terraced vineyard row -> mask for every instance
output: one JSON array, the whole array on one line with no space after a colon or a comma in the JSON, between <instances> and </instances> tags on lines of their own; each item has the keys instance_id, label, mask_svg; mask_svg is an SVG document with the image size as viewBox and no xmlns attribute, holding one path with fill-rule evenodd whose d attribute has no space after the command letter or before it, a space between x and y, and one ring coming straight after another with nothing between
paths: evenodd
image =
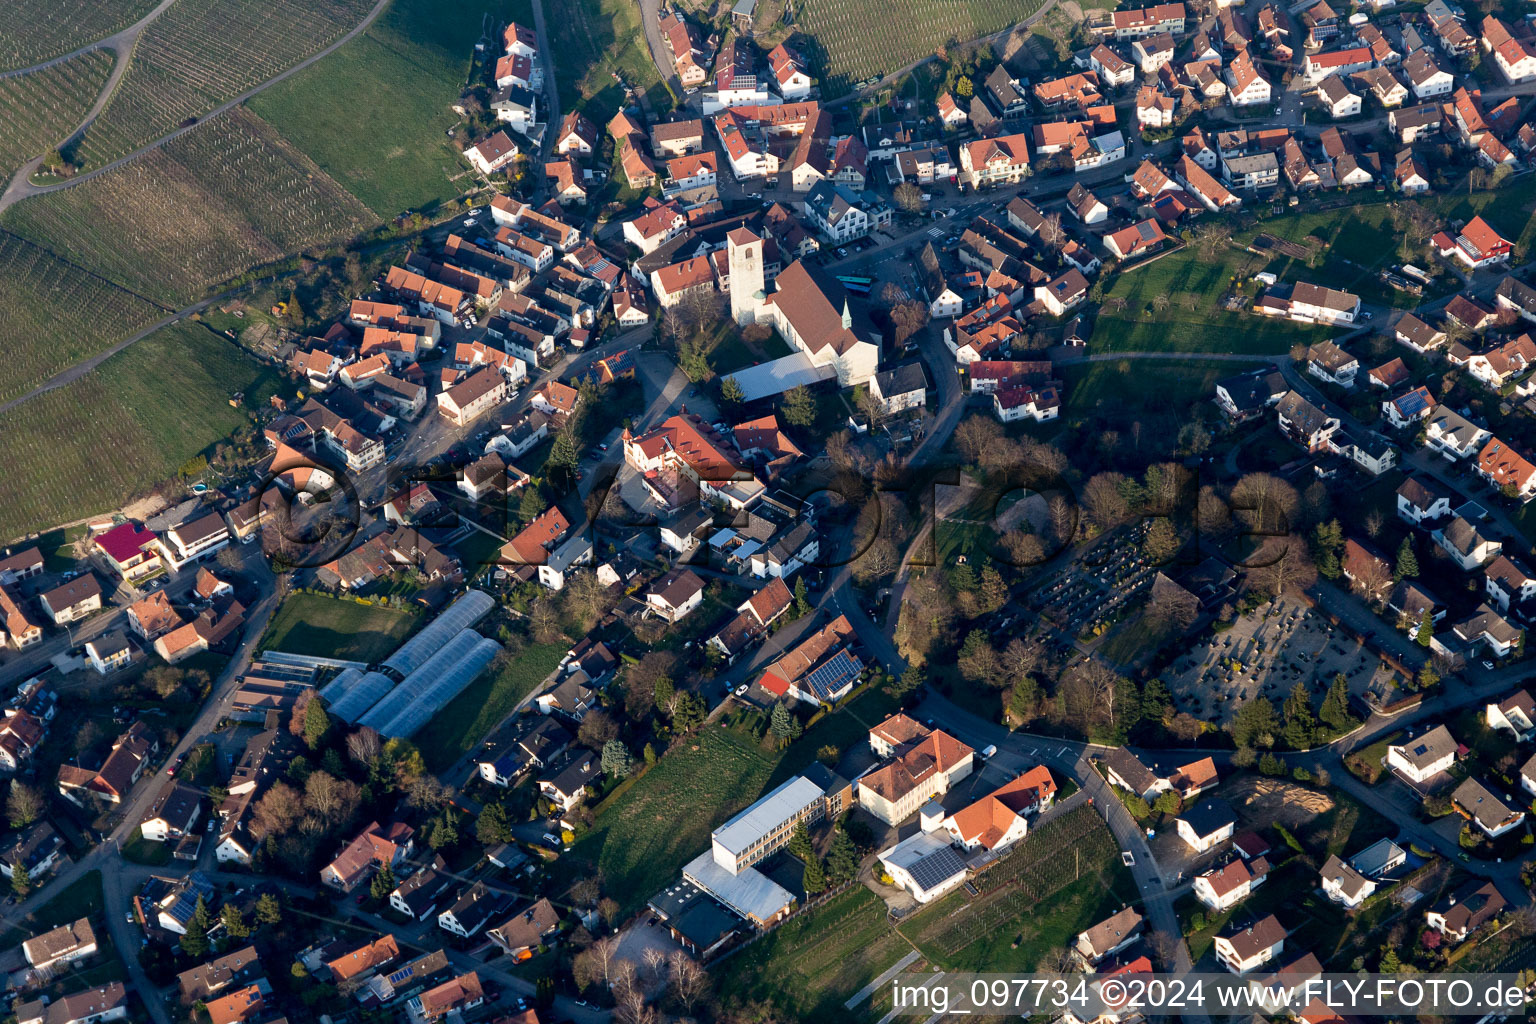
<instances>
[{"instance_id":1,"label":"terraced vineyard row","mask_svg":"<svg viewBox=\"0 0 1536 1024\"><path fill-rule=\"evenodd\" d=\"M188 459L250 421L247 413L228 405L233 392L244 392L253 403L263 400L274 375L198 324L180 324L158 332L102 364L93 374L0 415L0 450L6 451L6 472L0 474L0 539L112 509L174 472Z\"/></svg>"},{"instance_id":2,"label":"terraced vineyard row","mask_svg":"<svg viewBox=\"0 0 1536 1024\"><path fill-rule=\"evenodd\" d=\"M165 313L152 304L53 256L47 251L14 236L0 232L0 310L4 310L4 327L0 329L0 364L7 368L0 375L0 403L19 396L75 362L93 355L161 318Z\"/></svg>"},{"instance_id":3,"label":"terraced vineyard row","mask_svg":"<svg viewBox=\"0 0 1536 1024\"><path fill-rule=\"evenodd\" d=\"M112 69L114 58L110 51L96 50L37 72L9 78L0 78L0 178L8 180L12 172L30 158L45 153L63 141L78 125L102 90Z\"/></svg>"},{"instance_id":4,"label":"terraced vineyard row","mask_svg":"<svg viewBox=\"0 0 1536 1024\"><path fill-rule=\"evenodd\" d=\"M75 160L86 169L100 166L129 153L283 71L331 43L357 25L372 7L370 0L179 0L146 29L134 52L132 64L112 100L81 141Z\"/></svg>"},{"instance_id":5,"label":"terraced vineyard row","mask_svg":"<svg viewBox=\"0 0 1536 1024\"><path fill-rule=\"evenodd\" d=\"M934 54L938 47L994 33L1028 17L1038 9L1044 0L910 0L899 17L892 17L886 0L803 0L796 28L811 39L806 52L826 96L843 95L862 80L878 77Z\"/></svg>"},{"instance_id":6,"label":"terraced vineyard row","mask_svg":"<svg viewBox=\"0 0 1536 1024\"><path fill-rule=\"evenodd\" d=\"M0 7L0 70L30 66L63 54L116 33L138 21L156 6L156 0L6 0Z\"/></svg>"},{"instance_id":7,"label":"terraced vineyard row","mask_svg":"<svg viewBox=\"0 0 1536 1024\"><path fill-rule=\"evenodd\" d=\"M130 289L175 307L202 295L212 285L308 247L348 238L374 219L366 208L253 114L239 108L122 167L77 186L16 204L5 216L5 225L20 235L38 241Z\"/></svg>"}]
</instances>

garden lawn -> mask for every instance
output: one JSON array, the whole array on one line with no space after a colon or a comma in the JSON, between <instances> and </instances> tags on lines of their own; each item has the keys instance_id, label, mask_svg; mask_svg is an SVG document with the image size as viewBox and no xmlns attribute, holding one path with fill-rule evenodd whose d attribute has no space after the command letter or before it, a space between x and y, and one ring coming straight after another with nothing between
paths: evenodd
<instances>
[{"instance_id":1,"label":"garden lawn","mask_svg":"<svg viewBox=\"0 0 1536 1024\"><path fill-rule=\"evenodd\" d=\"M54 893L51 898L19 925L0 935L0 949L8 949L19 945L29 937L81 918L98 916L103 910L102 879L100 870L92 870L68 886Z\"/></svg>"},{"instance_id":2,"label":"garden lawn","mask_svg":"<svg viewBox=\"0 0 1536 1024\"><path fill-rule=\"evenodd\" d=\"M1102 412L1113 414L1128 409L1155 407L1165 412L1179 410L1182 415L1195 405L1213 397L1215 381L1263 365L1171 357L1167 359L1131 359L1061 366L1064 383L1064 419Z\"/></svg>"},{"instance_id":3,"label":"garden lawn","mask_svg":"<svg viewBox=\"0 0 1536 1024\"><path fill-rule=\"evenodd\" d=\"M250 106L381 218L411 209L428 209L459 195L474 180L448 132L459 120L453 109L468 81L474 45L481 40L482 25L517 19L532 24L528 0L396 0L366 32L326 58L251 99ZM500 48L499 37L488 46Z\"/></svg>"},{"instance_id":4,"label":"garden lawn","mask_svg":"<svg viewBox=\"0 0 1536 1024\"><path fill-rule=\"evenodd\" d=\"M857 885L813 911L794 918L737 955L723 962L714 972L717 989L723 998L736 1001L767 1000L779 1008L787 1019L813 1021L848 1019L842 1003L909 952L912 948L887 922L885 903L865 886Z\"/></svg>"},{"instance_id":5,"label":"garden lawn","mask_svg":"<svg viewBox=\"0 0 1536 1024\"><path fill-rule=\"evenodd\" d=\"M251 421L246 408L261 407L275 391L277 376L229 343L196 324L181 323L155 333L108 360L85 377L33 399L0 416L0 449L6 453L6 472L0 475L0 538L11 538L120 507L127 500L174 475L180 466ZM231 408L229 398L243 391L245 408Z\"/></svg>"},{"instance_id":6,"label":"garden lawn","mask_svg":"<svg viewBox=\"0 0 1536 1024\"><path fill-rule=\"evenodd\" d=\"M357 603L353 600L306 593L296 593L287 598L274 617L261 644L261 649L374 663L383 660L413 632L419 621L418 616L403 609Z\"/></svg>"},{"instance_id":7,"label":"garden lawn","mask_svg":"<svg viewBox=\"0 0 1536 1024\"><path fill-rule=\"evenodd\" d=\"M740 735L717 725L709 725L681 746L670 751L643 774L621 786L595 807L595 822L558 864L579 865L583 876L595 868L602 873L604 891L620 902L624 917L642 907L649 898L675 880L682 865L709 848L711 831L762 794L773 770L774 759Z\"/></svg>"},{"instance_id":8,"label":"garden lawn","mask_svg":"<svg viewBox=\"0 0 1536 1024\"><path fill-rule=\"evenodd\" d=\"M159 867L168 864L172 858L172 849L169 843L152 841L144 837L141 831L135 831L132 836L122 847L123 858L135 864Z\"/></svg>"},{"instance_id":9,"label":"garden lawn","mask_svg":"<svg viewBox=\"0 0 1536 1024\"><path fill-rule=\"evenodd\" d=\"M630 87L645 95L655 117L662 118L677 102L659 75L649 49L641 19L641 6L631 0L561 0L558 6L546 7L546 27L551 47L561 57L553 63L561 105L567 110L581 108L597 126L605 125L625 102L624 94L613 75L618 74Z\"/></svg>"},{"instance_id":10,"label":"garden lawn","mask_svg":"<svg viewBox=\"0 0 1536 1024\"><path fill-rule=\"evenodd\" d=\"M457 758L471 750L507 717L528 694L557 667L568 646L564 643L530 646L515 657L496 675L485 673L439 711L413 738L431 771L438 772L450 766Z\"/></svg>"}]
</instances>

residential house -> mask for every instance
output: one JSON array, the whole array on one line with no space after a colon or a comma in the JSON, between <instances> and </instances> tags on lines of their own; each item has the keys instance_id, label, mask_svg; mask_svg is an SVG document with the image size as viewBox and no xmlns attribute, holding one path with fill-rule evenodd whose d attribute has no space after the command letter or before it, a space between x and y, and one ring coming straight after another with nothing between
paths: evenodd
<instances>
[{"instance_id":1,"label":"residential house","mask_svg":"<svg viewBox=\"0 0 1536 1024\"><path fill-rule=\"evenodd\" d=\"M114 743L108 756L99 769L93 771L71 764L60 765L58 777L58 790L64 797L84 807L87 798L120 805L143 773L149 758L160 748L148 727L141 721L132 724Z\"/></svg>"},{"instance_id":2,"label":"residential house","mask_svg":"<svg viewBox=\"0 0 1536 1024\"><path fill-rule=\"evenodd\" d=\"M1406 521L1421 527L1427 521L1434 521L1451 514L1451 492L1431 477L1410 476L1406 478L1396 491L1396 506L1398 515Z\"/></svg>"},{"instance_id":3,"label":"residential house","mask_svg":"<svg viewBox=\"0 0 1536 1024\"><path fill-rule=\"evenodd\" d=\"M645 599L648 610L669 623L679 622L703 601L704 582L688 567L679 567L670 571L654 583L647 593Z\"/></svg>"},{"instance_id":4,"label":"residential house","mask_svg":"<svg viewBox=\"0 0 1536 1024\"><path fill-rule=\"evenodd\" d=\"M569 812L585 798L588 785L596 782L600 774L598 763L591 752L583 750L569 752L537 781L539 793L560 808L562 812Z\"/></svg>"},{"instance_id":5,"label":"residential house","mask_svg":"<svg viewBox=\"0 0 1536 1024\"><path fill-rule=\"evenodd\" d=\"M98 950L98 942L89 919L81 918L25 940L22 944L22 953L27 963L36 971L47 971L95 954Z\"/></svg>"},{"instance_id":6,"label":"residential house","mask_svg":"<svg viewBox=\"0 0 1536 1024\"><path fill-rule=\"evenodd\" d=\"M1322 890L1328 898L1350 910L1357 910L1378 887L1375 882L1335 855L1330 855L1320 872Z\"/></svg>"},{"instance_id":7,"label":"residential house","mask_svg":"<svg viewBox=\"0 0 1536 1024\"><path fill-rule=\"evenodd\" d=\"M1271 914L1254 923L1222 935L1218 935L1215 941L1215 954L1219 963L1233 973L1244 974L1270 963L1283 951L1286 932L1275 916Z\"/></svg>"},{"instance_id":8,"label":"residential house","mask_svg":"<svg viewBox=\"0 0 1536 1024\"><path fill-rule=\"evenodd\" d=\"M1527 689L1522 689L1500 701L1487 704L1485 710L1485 722L1489 728L1510 732L1518 742L1529 742L1536 734L1536 701ZM1525 582L1530 588L1532 593L1536 593L1536 581L1526 578Z\"/></svg>"},{"instance_id":9,"label":"residential house","mask_svg":"<svg viewBox=\"0 0 1536 1024\"><path fill-rule=\"evenodd\" d=\"M1473 878L1446 894L1426 912L1425 920L1429 928L1440 933L1454 944L1462 943L1476 930L1491 921L1506 908L1507 902L1492 881Z\"/></svg>"},{"instance_id":10,"label":"residential house","mask_svg":"<svg viewBox=\"0 0 1536 1024\"><path fill-rule=\"evenodd\" d=\"M146 840L157 842L176 842L193 833L201 811L202 794L199 790L171 779L164 784L140 825L140 832Z\"/></svg>"},{"instance_id":11,"label":"residential house","mask_svg":"<svg viewBox=\"0 0 1536 1024\"><path fill-rule=\"evenodd\" d=\"M925 371L921 362L917 361L902 364L876 373L870 382L870 394L881 403L882 410L887 414L895 414L908 409L924 407L928 383Z\"/></svg>"},{"instance_id":12,"label":"residential house","mask_svg":"<svg viewBox=\"0 0 1536 1024\"><path fill-rule=\"evenodd\" d=\"M920 727L922 731L916 741L897 749L893 758L857 781L858 803L880 820L893 827L903 821L929 800L948 791L956 783L971 774L974 762L974 750L941 730L930 730ZM871 744L875 747L878 728L871 731Z\"/></svg>"},{"instance_id":13,"label":"residential house","mask_svg":"<svg viewBox=\"0 0 1536 1024\"><path fill-rule=\"evenodd\" d=\"M1525 818L1525 812L1512 807L1506 799L1496 794L1475 777L1468 777L1451 794L1452 806L1488 838L1495 838L1519 827Z\"/></svg>"},{"instance_id":14,"label":"residential house","mask_svg":"<svg viewBox=\"0 0 1536 1024\"><path fill-rule=\"evenodd\" d=\"M1403 743L1388 746L1386 762L1388 768L1414 785L1422 785L1451 768L1458 756L1458 745L1443 724Z\"/></svg>"},{"instance_id":15,"label":"residential house","mask_svg":"<svg viewBox=\"0 0 1536 1024\"><path fill-rule=\"evenodd\" d=\"M1217 798L1209 798L1182 814L1176 821L1176 829L1179 836L1197 853L1208 852L1232 836L1235 831L1236 818L1230 806L1224 801Z\"/></svg>"},{"instance_id":16,"label":"residential house","mask_svg":"<svg viewBox=\"0 0 1536 1024\"><path fill-rule=\"evenodd\" d=\"M1248 897L1253 889L1263 884L1269 870L1269 863L1262 856L1250 861L1238 857L1219 868L1214 868L1197 875L1193 883L1194 896L1204 905L1219 913L1227 911Z\"/></svg>"},{"instance_id":17,"label":"residential house","mask_svg":"<svg viewBox=\"0 0 1536 1024\"><path fill-rule=\"evenodd\" d=\"M1107 919L1078 934L1073 945L1073 950L1089 964L1097 964L1126 948L1140 937L1145 920L1142 914L1133 908L1127 906Z\"/></svg>"},{"instance_id":18,"label":"residential house","mask_svg":"<svg viewBox=\"0 0 1536 1024\"><path fill-rule=\"evenodd\" d=\"M834 704L848 694L862 675L864 664L854 651L855 635L852 625L844 615L839 616L803 638L798 644L771 663L757 680L759 686L776 697L812 704Z\"/></svg>"},{"instance_id":19,"label":"residential house","mask_svg":"<svg viewBox=\"0 0 1536 1024\"><path fill-rule=\"evenodd\" d=\"M398 821L384 828L376 821L370 823L342 849L335 859L320 871L321 883L342 892L350 892L377 871L385 867L395 870L408 857L414 845L414 829Z\"/></svg>"},{"instance_id":20,"label":"residential house","mask_svg":"<svg viewBox=\"0 0 1536 1024\"><path fill-rule=\"evenodd\" d=\"M1491 437L1478 454L1477 471L1489 484L1509 496L1526 502L1536 495L1536 467L1520 453L1497 437Z\"/></svg>"}]
</instances>

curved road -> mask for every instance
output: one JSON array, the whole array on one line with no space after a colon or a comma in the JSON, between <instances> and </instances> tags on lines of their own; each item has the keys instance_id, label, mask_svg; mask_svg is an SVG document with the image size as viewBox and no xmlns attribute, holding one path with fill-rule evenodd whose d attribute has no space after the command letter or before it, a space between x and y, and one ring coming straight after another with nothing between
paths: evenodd
<instances>
[{"instance_id":1,"label":"curved road","mask_svg":"<svg viewBox=\"0 0 1536 1024\"><path fill-rule=\"evenodd\" d=\"M360 23L330 45L284 71L248 90L201 116L193 123L177 129L117 160L59 183L41 186L31 183L30 178L41 162L41 157L34 158L20 170L0 197L0 212L24 199L69 188L124 165L204 124L329 55L364 32L382 12L391 0L377 0L374 6ZM166 0L162 6L167 6L175 0ZM93 107L92 117L97 112Z\"/></svg>"}]
</instances>

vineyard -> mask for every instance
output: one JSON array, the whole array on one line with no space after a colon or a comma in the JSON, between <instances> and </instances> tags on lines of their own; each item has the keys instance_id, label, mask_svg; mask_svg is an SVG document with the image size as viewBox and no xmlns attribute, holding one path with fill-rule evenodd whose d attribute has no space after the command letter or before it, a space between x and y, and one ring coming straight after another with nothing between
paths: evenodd
<instances>
[{"instance_id":1,"label":"vineyard","mask_svg":"<svg viewBox=\"0 0 1536 1024\"><path fill-rule=\"evenodd\" d=\"M822 906L793 918L722 964L715 972L720 995L740 1001L765 1000L773 1002L789 1020L849 1020L842 1002L912 949L887 923L885 903L862 885L857 885Z\"/></svg>"},{"instance_id":2,"label":"vineyard","mask_svg":"<svg viewBox=\"0 0 1536 1024\"><path fill-rule=\"evenodd\" d=\"M210 286L305 248L349 238L376 218L252 113L237 109L126 165L71 188L19 203L6 214L6 226L25 237L44 241L56 251L133 290L175 306L203 294Z\"/></svg>"},{"instance_id":3,"label":"vineyard","mask_svg":"<svg viewBox=\"0 0 1536 1024\"><path fill-rule=\"evenodd\" d=\"M17 397L77 361L100 352L116 341L160 319L165 314L151 303L56 258L51 253L14 236L0 232L0 310L4 310L5 328L0 331L0 359L7 371L0 375L0 403Z\"/></svg>"},{"instance_id":4,"label":"vineyard","mask_svg":"<svg viewBox=\"0 0 1536 1024\"><path fill-rule=\"evenodd\" d=\"M461 189L449 178L465 173L465 163L446 133L458 120L451 108L464 88L470 55L482 29L482 16L497 24L516 17L528 21L525 0L499 0L477 4L445 4L431 0L395 0L366 32L324 59L252 98L249 106L380 217L420 208L457 196Z\"/></svg>"},{"instance_id":5,"label":"vineyard","mask_svg":"<svg viewBox=\"0 0 1536 1024\"><path fill-rule=\"evenodd\" d=\"M1023 921L1039 912L1045 902L1085 878L1094 890L1103 892L1111 888L1100 876L1113 876L1118 866L1118 854L1112 836L1095 810L1084 805L1031 831L1020 847L975 879L981 895L968 899L963 892L940 902L902 927L904 932L921 948L935 950L946 962L962 958L972 944L995 941L998 936L1018 931ZM1052 900L1052 910L1058 909L1059 900Z\"/></svg>"},{"instance_id":6,"label":"vineyard","mask_svg":"<svg viewBox=\"0 0 1536 1024\"><path fill-rule=\"evenodd\" d=\"M7 471L0 475L0 537L8 538L119 507L128 498L173 475L186 460L250 421L246 413L227 404L232 392L244 391L249 405L264 401L275 381L273 375L202 326L188 323L161 330L103 363L95 372L62 388L44 394L0 416L0 450L5 450Z\"/></svg>"},{"instance_id":7,"label":"vineyard","mask_svg":"<svg viewBox=\"0 0 1536 1024\"><path fill-rule=\"evenodd\" d=\"M1044 0L909 0L899 17L891 17L889 5L881 0L802 0L796 26L825 97L841 96L867 78L879 77L934 54L938 48L1000 31L1036 12Z\"/></svg>"},{"instance_id":8,"label":"vineyard","mask_svg":"<svg viewBox=\"0 0 1536 1024\"><path fill-rule=\"evenodd\" d=\"M137 21L155 7L157 0L6 0L0 7L0 69L24 67L50 59L116 33Z\"/></svg>"},{"instance_id":9,"label":"vineyard","mask_svg":"<svg viewBox=\"0 0 1536 1024\"><path fill-rule=\"evenodd\" d=\"M61 143L80 123L105 84L113 65L113 57L109 51L97 50L36 72L9 78L0 78L0 177L8 179L13 171L28 159L45 153Z\"/></svg>"},{"instance_id":10,"label":"vineyard","mask_svg":"<svg viewBox=\"0 0 1536 1024\"><path fill-rule=\"evenodd\" d=\"M131 65L110 102L80 141L73 159L84 168L94 168L122 157L283 71L331 43L357 25L373 5L366 0L178 0L145 30L135 49Z\"/></svg>"}]
</instances>

